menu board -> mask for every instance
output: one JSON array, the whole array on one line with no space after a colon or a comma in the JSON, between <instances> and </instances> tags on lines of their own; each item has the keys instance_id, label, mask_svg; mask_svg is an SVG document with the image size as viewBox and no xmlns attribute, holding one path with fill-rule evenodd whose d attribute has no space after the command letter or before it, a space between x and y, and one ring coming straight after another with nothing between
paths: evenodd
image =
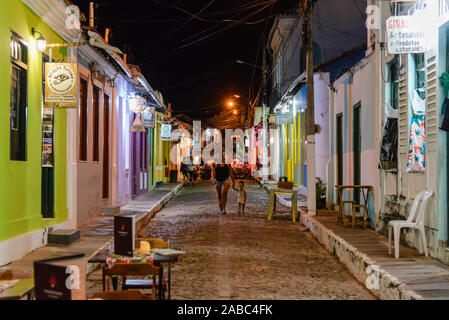
<instances>
[{"instance_id":1,"label":"menu board","mask_svg":"<svg viewBox=\"0 0 449 320\"><path fill-rule=\"evenodd\" d=\"M45 108L44 106L43 110L42 133L42 167L54 167L54 108Z\"/></svg>"},{"instance_id":2,"label":"menu board","mask_svg":"<svg viewBox=\"0 0 449 320\"><path fill-rule=\"evenodd\" d=\"M118 215L114 217L114 254L132 257L133 255L135 240L135 215Z\"/></svg>"},{"instance_id":3,"label":"menu board","mask_svg":"<svg viewBox=\"0 0 449 320\"><path fill-rule=\"evenodd\" d=\"M58 258L36 261L34 263L34 273L36 300L84 300L86 297L86 280L84 254L77 254Z\"/></svg>"}]
</instances>

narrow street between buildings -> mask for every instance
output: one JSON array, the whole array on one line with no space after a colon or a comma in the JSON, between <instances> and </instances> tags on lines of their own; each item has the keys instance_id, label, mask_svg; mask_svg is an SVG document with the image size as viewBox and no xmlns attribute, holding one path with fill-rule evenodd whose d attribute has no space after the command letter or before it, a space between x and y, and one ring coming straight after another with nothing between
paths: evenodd
<instances>
[{"instance_id":1,"label":"narrow street between buildings","mask_svg":"<svg viewBox=\"0 0 449 320\"><path fill-rule=\"evenodd\" d=\"M268 201L268 193L257 185L247 185L248 200L244 216L237 214L237 192L230 190L226 216L219 214L215 191L210 184L202 183L190 187L186 187L167 204L140 233L145 237L157 237L170 240L170 247L187 251L172 268L172 299L376 299L373 295L349 273L343 265L316 240L312 234L300 223L292 224L289 209L280 205L272 221L267 221L266 216ZM88 276L88 295L101 290L101 271L98 270Z\"/></svg>"}]
</instances>

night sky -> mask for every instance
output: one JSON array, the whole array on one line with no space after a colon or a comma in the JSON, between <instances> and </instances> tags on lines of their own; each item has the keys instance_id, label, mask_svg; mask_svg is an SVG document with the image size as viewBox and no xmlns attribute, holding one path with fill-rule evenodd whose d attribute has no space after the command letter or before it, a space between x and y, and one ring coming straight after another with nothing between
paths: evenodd
<instances>
[{"instance_id":1,"label":"night sky","mask_svg":"<svg viewBox=\"0 0 449 320\"><path fill-rule=\"evenodd\" d=\"M234 60L239 59L252 63L261 64L261 36L265 28L269 29L276 13L284 13L298 6L298 0L128 0L124 1L96 0L95 23L98 31L103 34L106 27L111 29L110 44L118 47L128 55L128 63L139 65L147 79L154 89L161 91L167 104L171 101L174 113L185 113L194 118L207 118L225 108L224 103L235 94L248 98L249 86L253 77L253 86L257 86L261 76L258 70L246 65L237 64ZM88 19L89 0L74 0ZM237 22L224 22L225 19L244 21L252 24L244 24Z\"/></svg>"}]
</instances>

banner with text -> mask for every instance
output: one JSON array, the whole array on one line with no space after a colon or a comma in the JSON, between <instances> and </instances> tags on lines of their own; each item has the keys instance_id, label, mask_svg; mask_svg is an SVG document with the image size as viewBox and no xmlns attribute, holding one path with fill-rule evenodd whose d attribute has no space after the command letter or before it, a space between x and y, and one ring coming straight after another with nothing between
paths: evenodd
<instances>
[{"instance_id":1,"label":"banner with text","mask_svg":"<svg viewBox=\"0 0 449 320\"><path fill-rule=\"evenodd\" d=\"M393 16L387 19L387 32L388 54L405 54L424 53L428 50L427 41L427 35L422 23L422 17L418 16Z\"/></svg>"}]
</instances>

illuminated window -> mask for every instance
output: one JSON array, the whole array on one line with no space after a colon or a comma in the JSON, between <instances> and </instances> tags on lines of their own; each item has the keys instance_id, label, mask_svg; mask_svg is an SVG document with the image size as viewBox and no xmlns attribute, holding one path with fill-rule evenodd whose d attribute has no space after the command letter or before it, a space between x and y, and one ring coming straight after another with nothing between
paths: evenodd
<instances>
[{"instance_id":1,"label":"illuminated window","mask_svg":"<svg viewBox=\"0 0 449 320\"><path fill-rule=\"evenodd\" d=\"M27 56L28 52L26 44L16 35L12 33L10 46L11 48L11 73L10 96L10 159L17 161L27 161L26 146L27 116L27 71L28 73Z\"/></svg>"}]
</instances>

